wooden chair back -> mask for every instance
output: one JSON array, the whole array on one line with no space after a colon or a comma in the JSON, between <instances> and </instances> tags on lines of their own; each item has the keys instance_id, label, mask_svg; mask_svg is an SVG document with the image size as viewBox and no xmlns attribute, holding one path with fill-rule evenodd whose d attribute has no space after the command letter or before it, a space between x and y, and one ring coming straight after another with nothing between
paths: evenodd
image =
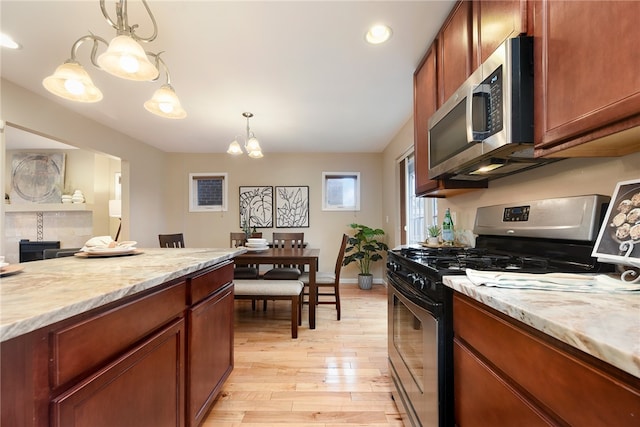
<instances>
[{"instance_id":1,"label":"wooden chair back","mask_svg":"<svg viewBox=\"0 0 640 427\"><path fill-rule=\"evenodd\" d=\"M246 243L246 234L243 232L230 232L230 248L234 248L242 246Z\"/></svg>"},{"instance_id":2,"label":"wooden chair back","mask_svg":"<svg viewBox=\"0 0 640 427\"><path fill-rule=\"evenodd\" d=\"M335 282L337 286L339 283L341 270L346 248L349 238L348 234L343 234L341 245L338 253L335 268L335 274L336 280Z\"/></svg>"},{"instance_id":3,"label":"wooden chair back","mask_svg":"<svg viewBox=\"0 0 640 427\"><path fill-rule=\"evenodd\" d=\"M160 247L165 248L185 248L183 233L177 233L175 234L159 234L159 241Z\"/></svg>"},{"instance_id":4,"label":"wooden chair back","mask_svg":"<svg viewBox=\"0 0 640 427\"><path fill-rule=\"evenodd\" d=\"M304 232L293 232L289 233L283 232L273 232L273 241L272 243L274 248L304 248Z\"/></svg>"},{"instance_id":5,"label":"wooden chair back","mask_svg":"<svg viewBox=\"0 0 640 427\"><path fill-rule=\"evenodd\" d=\"M304 248L304 232L274 232L272 242L273 248ZM273 268L291 268L296 267L303 271L304 267L303 265L299 266L279 264L277 265L274 264Z\"/></svg>"}]
</instances>

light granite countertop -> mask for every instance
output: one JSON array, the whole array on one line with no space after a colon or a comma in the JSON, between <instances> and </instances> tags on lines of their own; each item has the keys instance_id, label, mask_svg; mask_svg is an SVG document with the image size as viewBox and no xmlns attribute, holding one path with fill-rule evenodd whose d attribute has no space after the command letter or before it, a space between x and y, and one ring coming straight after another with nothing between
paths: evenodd
<instances>
[{"instance_id":1,"label":"light granite countertop","mask_svg":"<svg viewBox=\"0 0 640 427\"><path fill-rule=\"evenodd\" d=\"M519 321L637 377L640 378L640 293L618 294L588 293L499 288L473 285L465 276L445 276L443 281L447 286Z\"/></svg>"},{"instance_id":2,"label":"light granite countertop","mask_svg":"<svg viewBox=\"0 0 640 427\"><path fill-rule=\"evenodd\" d=\"M245 249L193 248L167 249L139 249L143 252L137 255L102 258L92 258L68 257L23 263L23 271L0 278L0 341L5 341L142 291L213 265L245 252Z\"/></svg>"}]
</instances>

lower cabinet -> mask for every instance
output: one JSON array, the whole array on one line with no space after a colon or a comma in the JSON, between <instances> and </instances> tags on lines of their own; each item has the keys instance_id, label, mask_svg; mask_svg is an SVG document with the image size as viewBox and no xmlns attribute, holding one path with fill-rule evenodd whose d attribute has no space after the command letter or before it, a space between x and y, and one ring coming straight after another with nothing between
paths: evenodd
<instances>
[{"instance_id":1,"label":"lower cabinet","mask_svg":"<svg viewBox=\"0 0 640 427\"><path fill-rule=\"evenodd\" d=\"M159 427L184 426L184 378L185 324L184 319L179 319L152 336L108 365L83 380L61 395L53 399L51 406L51 427L65 427L88 426L94 427L139 426Z\"/></svg>"},{"instance_id":2,"label":"lower cabinet","mask_svg":"<svg viewBox=\"0 0 640 427\"><path fill-rule=\"evenodd\" d=\"M454 392L456 424L460 427L505 425L514 426L624 426L637 425L640 418L640 379L633 376L459 293L454 293Z\"/></svg>"},{"instance_id":3,"label":"lower cabinet","mask_svg":"<svg viewBox=\"0 0 640 427\"><path fill-rule=\"evenodd\" d=\"M201 423L233 368L233 261L225 261L216 265L160 285L154 288L4 342L0 343L0 425L27 427L195 427Z\"/></svg>"},{"instance_id":4,"label":"lower cabinet","mask_svg":"<svg viewBox=\"0 0 640 427\"><path fill-rule=\"evenodd\" d=\"M223 289L204 301L195 306L188 311L188 317L190 326L188 368L188 376L190 380L188 398L188 414L191 426L196 426L200 424L233 368L233 318L234 298L232 285L228 284Z\"/></svg>"}]
</instances>

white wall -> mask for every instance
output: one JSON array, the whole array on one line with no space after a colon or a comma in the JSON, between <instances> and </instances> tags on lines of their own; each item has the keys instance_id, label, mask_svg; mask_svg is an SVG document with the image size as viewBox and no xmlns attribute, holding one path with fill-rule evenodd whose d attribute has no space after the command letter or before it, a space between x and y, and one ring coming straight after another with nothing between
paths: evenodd
<instances>
[{"instance_id":1,"label":"white wall","mask_svg":"<svg viewBox=\"0 0 640 427\"><path fill-rule=\"evenodd\" d=\"M194 247L229 247L229 231L240 231L239 214L239 186L309 186L310 208L310 228L290 229L259 229L265 238L270 238L274 231L303 231L310 246L321 249L320 270L333 271L342 233L350 233L349 223L363 223L372 227L382 227L381 216L383 178L382 173L382 156L378 153L353 154L273 153L266 151L263 159L252 159L247 156L233 157L227 154L168 154L168 179L165 191L167 219L165 233L183 232L185 236L185 244ZM189 194L188 190L189 174L203 172L228 173L229 208L227 212L188 212ZM322 171L333 172L360 172L361 186L361 210L344 212L322 211ZM344 269L343 277L356 279L357 271L354 265ZM382 278L384 263L379 262L374 273L377 278Z\"/></svg>"},{"instance_id":2,"label":"white wall","mask_svg":"<svg viewBox=\"0 0 640 427\"><path fill-rule=\"evenodd\" d=\"M58 104L3 79L2 84L1 102L2 120L13 126L19 127L88 151L102 153L122 159L123 193L123 223L121 240L137 240L142 247L156 247L158 230L165 228L163 212L165 205L162 191L157 190L165 185L166 153L75 113ZM109 166L101 163L98 169L111 170Z\"/></svg>"},{"instance_id":3,"label":"white wall","mask_svg":"<svg viewBox=\"0 0 640 427\"><path fill-rule=\"evenodd\" d=\"M450 198L444 199L439 203L441 216L445 207L450 207L451 211L456 213L457 220L456 229L472 229L475 219L476 207L547 198L595 194L611 196L617 182L634 179L640 179L640 152L623 157L605 158L576 158L563 160L528 171L489 182L489 188Z\"/></svg>"}]
</instances>

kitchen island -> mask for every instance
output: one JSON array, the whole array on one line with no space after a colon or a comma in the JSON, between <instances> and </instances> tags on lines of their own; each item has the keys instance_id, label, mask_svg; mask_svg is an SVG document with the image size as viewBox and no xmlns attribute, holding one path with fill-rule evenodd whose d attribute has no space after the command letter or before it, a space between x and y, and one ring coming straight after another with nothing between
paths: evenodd
<instances>
[{"instance_id":1,"label":"kitchen island","mask_svg":"<svg viewBox=\"0 0 640 427\"><path fill-rule=\"evenodd\" d=\"M473 420L484 420L485 425L542 425L556 424L581 425L634 425L640 418L640 293L619 294L587 293L498 288L474 285L464 276L445 276L444 283L454 290L454 386L456 421L462 426Z\"/></svg>"},{"instance_id":2,"label":"kitchen island","mask_svg":"<svg viewBox=\"0 0 640 427\"><path fill-rule=\"evenodd\" d=\"M25 263L23 271L1 279L0 336L2 425L46 426L178 425L197 425L203 418L233 366L233 257L244 251L235 249L155 249L142 249L139 255L103 258L68 257Z\"/></svg>"}]
</instances>

